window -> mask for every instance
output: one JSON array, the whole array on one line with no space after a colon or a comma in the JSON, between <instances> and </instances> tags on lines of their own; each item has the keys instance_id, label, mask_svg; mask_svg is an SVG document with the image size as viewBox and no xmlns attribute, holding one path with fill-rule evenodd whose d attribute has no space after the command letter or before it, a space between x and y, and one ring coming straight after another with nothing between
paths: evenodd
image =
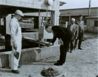
<instances>
[{"instance_id":1,"label":"window","mask_svg":"<svg viewBox=\"0 0 98 77\"><path fill-rule=\"evenodd\" d=\"M98 21L94 21L94 26L97 27L98 27Z\"/></svg>"}]
</instances>

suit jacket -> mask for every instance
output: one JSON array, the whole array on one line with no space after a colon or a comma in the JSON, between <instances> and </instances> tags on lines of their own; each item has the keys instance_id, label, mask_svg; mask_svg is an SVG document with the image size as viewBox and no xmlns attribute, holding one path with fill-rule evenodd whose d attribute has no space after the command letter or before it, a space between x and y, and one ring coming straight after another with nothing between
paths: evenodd
<instances>
[{"instance_id":1,"label":"suit jacket","mask_svg":"<svg viewBox=\"0 0 98 77\"><path fill-rule=\"evenodd\" d=\"M67 44L68 46L71 41L72 35L72 34L70 30L64 27L58 26L53 26L52 28L53 34L53 38L52 43L54 43L56 39L57 38L61 39L63 41L63 45L67 46Z\"/></svg>"}]
</instances>

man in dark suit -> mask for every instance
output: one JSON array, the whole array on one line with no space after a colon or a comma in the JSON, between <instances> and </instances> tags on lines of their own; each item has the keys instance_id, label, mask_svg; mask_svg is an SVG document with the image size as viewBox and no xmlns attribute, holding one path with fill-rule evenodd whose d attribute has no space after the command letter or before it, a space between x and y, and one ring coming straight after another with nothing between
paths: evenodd
<instances>
[{"instance_id":1,"label":"man in dark suit","mask_svg":"<svg viewBox=\"0 0 98 77\"><path fill-rule=\"evenodd\" d=\"M59 60L54 65L63 65L65 63L66 60L66 56L68 51L69 51L69 45L70 45L71 39L72 38L72 34L70 30L68 30L68 29L60 26L54 26L52 27L52 32L53 32L53 39L52 40L50 40L50 42L54 43L57 38L61 39L63 43L63 44L60 45L60 57L59 57ZM49 41L49 40L48 40Z\"/></svg>"}]
</instances>

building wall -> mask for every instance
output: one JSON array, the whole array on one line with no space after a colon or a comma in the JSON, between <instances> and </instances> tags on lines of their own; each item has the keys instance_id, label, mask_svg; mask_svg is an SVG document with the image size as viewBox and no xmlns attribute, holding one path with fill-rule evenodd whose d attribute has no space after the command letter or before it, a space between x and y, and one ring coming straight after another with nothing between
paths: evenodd
<instances>
[{"instance_id":1,"label":"building wall","mask_svg":"<svg viewBox=\"0 0 98 77\"><path fill-rule=\"evenodd\" d=\"M98 24L96 25L95 26L95 21L97 21L98 23L98 18L91 18L87 19L87 31L90 32L98 33Z\"/></svg>"},{"instance_id":2,"label":"building wall","mask_svg":"<svg viewBox=\"0 0 98 77\"><path fill-rule=\"evenodd\" d=\"M80 9L67 9L67 10L62 10L60 11L60 23L62 23L65 24L66 21L69 21L70 22L70 20L73 16L74 18L79 19L79 16L82 15L84 17L84 22L85 22L85 30L90 31L90 32L98 32L98 26L93 25L95 24L96 19L98 21L98 7L92 8L90 9L90 17L95 17L95 18L87 18L88 17L88 11L89 9L88 8L80 8ZM96 18L97 17L97 18Z\"/></svg>"},{"instance_id":3,"label":"building wall","mask_svg":"<svg viewBox=\"0 0 98 77\"><path fill-rule=\"evenodd\" d=\"M82 15L87 16L88 14L88 8L82 8L78 9L70 9L64 10L60 10L60 16L70 16L68 15L75 16ZM96 16L97 15L98 17L98 7L94 7L96 8L91 8L90 13L91 16Z\"/></svg>"},{"instance_id":4,"label":"building wall","mask_svg":"<svg viewBox=\"0 0 98 77\"><path fill-rule=\"evenodd\" d=\"M0 4L3 5L9 5L14 6L25 7L30 8L43 9L47 9L48 8L50 10L54 10L55 8L54 9L55 1L52 6L47 6L49 7L45 6L44 1L46 0L0 0ZM54 0L57 1L59 0Z\"/></svg>"}]
</instances>

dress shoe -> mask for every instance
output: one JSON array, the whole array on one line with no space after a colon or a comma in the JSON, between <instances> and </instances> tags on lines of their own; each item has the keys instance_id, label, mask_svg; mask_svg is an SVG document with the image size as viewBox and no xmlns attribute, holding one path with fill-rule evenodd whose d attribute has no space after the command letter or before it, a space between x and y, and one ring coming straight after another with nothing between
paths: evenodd
<instances>
[{"instance_id":1,"label":"dress shoe","mask_svg":"<svg viewBox=\"0 0 98 77\"><path fill-rule=\"evenodd\" d=\"M58 63L54 63L54 65L59 66L64 64L62 63L56 62Z\"/></svg>"},{"instance_id":2,"label":"dress shoe","mask_svg":"<svg viewBox=\"0 0 98 77\"><path fill-rule=\"evenodd\" d=\"M19 74L19 71L17 70L11 70L12 73Z\"/></svg>"},{"instance_id":3,"label":"dress shoe","mask_svg":"<svg viewBox=\"0 0 98 77\"><path fill-rule=\"evenodd\" d=\"M19 66L18 64L18 68L21 68L22 67L21 63Z\"/></svg>"},{"instance_id":4,"label":"dress shoe","mask_svg":"<svg viewBox=\"0 0 98 77\"><path fill-rule=\"evenodd\" d=\"M81 50L83 49L81 48L77 48Z\"/></svg>"},{"instance_id":5,"label":"dress shoe","mask_svg":"<svg viewBox=\"0 0 98 77\"><path fill-rule=\"evenodd\" d=\"M61 61L59 60L58 59L56 63L59 63Z\"/></svg>"}]
</instances>

